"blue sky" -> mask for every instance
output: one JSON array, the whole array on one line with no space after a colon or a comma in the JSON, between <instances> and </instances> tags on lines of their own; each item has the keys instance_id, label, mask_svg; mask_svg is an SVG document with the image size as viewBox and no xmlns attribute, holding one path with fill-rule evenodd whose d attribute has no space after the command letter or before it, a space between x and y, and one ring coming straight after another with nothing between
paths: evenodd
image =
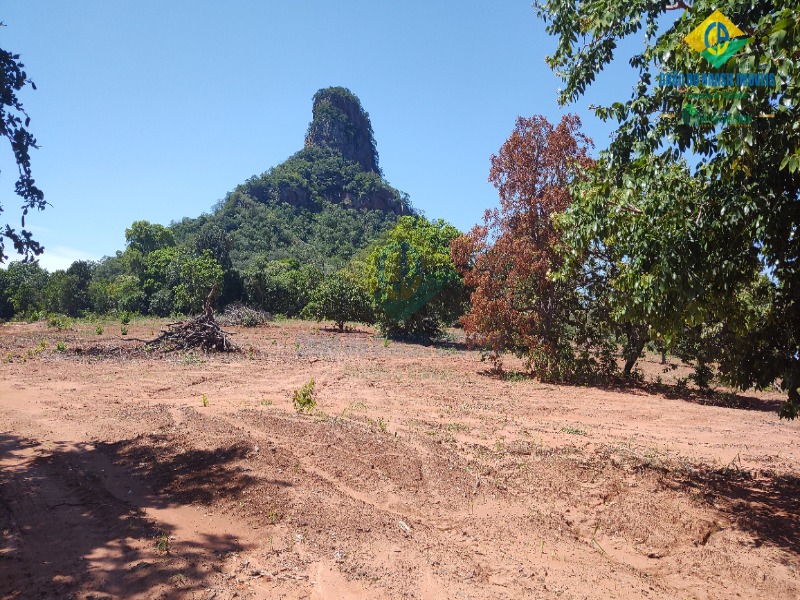
<instances>
[{"instance_id":1,"label":"blue sky","mask_svg":"<svg viewBox=\"0 0 800 600\"><path fill-rule=\"evenodd\" d=\"M311 98L318 88L334 85L349 87L371 115L384 175L393 185L410 194L413 204L430 218L444 218L464 231L481 220L484 210L497 204L497 193L487 181L490 157L510 134L517 115L543 114L555 122L567 110L579 114L598 149L606 146L611 127L598 121L586 107L630 88L634 74L623 62L599 78L590 95L564 110L556 102L559 81L543 62L554 46L528 1L481 2L271 1L79 1L6 0L1 11L0 47L20 54L39 90L26 89L22 96L41 148L33 153L33 173L52 206L27 220L47 250L40 263L49 269L64 268L77 258L98 258L124 248L124 229L137 219L165 223L205 212L237 184L281 162L300 148L311 116ZM12 190L16 172L8 149L1 148L0 200L5 210L1 221L18 224L18 202Z\"/></svg>"}]
</instances>

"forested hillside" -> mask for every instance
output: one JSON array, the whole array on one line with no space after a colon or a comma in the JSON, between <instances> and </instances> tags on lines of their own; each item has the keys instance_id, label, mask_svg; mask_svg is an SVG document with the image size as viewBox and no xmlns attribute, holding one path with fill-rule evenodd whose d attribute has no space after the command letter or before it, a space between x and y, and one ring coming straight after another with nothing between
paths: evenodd
<instances>
[{"instance_id":1,"label":"forested hillside","mask_svg":"<svg viewBox=\"0 0 800 600\"><path fill-rule=\"evenodd\" d=\"M393 224L399 214L409 214L411 210L407 197L388 185L379 175L361 170L358 164L347 160L333 149L310 147L299 152L280 165L238 186L216 205L210 214L173 223L171 227L179 243L190 243L220 231L230 236L230 253L234 267L244 269L262 257L271 260L292 258L327 269L339 267L355 252Z\"/></svg>"},{"instance_id":2,"label":"forested hillside","mask_svg":"<svg viewBox=\"0 0 800 600\"><path fill-rule=\"evenodd\" d=\"M139 220L126 230L126 248L96 263L77 261L69 270L48 273L35 264L11 263L7 271L0 272L0 318L33 317L41 313L56 312L76 316L90 312L126 311L160 315L198 310L205 294L216 285L218 307L239 300L270 312L297 315L324 277L342 268L353 255L387 233L400 216L414 214L407 195L394 188L381 176L377 148L369 117L356 96L343 87L318 90L313 99L312 119L305 137L304 148L277 166L236 186L206 214L164 226Z\"/></svg>"}]
</instances>

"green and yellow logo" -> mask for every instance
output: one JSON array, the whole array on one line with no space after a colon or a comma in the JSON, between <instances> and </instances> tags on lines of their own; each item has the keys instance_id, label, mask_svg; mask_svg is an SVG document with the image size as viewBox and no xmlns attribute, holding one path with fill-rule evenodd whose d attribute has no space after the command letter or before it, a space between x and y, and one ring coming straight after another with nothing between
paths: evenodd
<instances>
[{"instance_id":1,"label":"green and yellow logo","mask_svg":"<svg viewBox=\"0 0 800 600\"><path fill-rule=\"evenodd\" d=\"M698 27L685 37L687 44L700 54L715 68L721 67L742 47L746 44L749 40L741 30L717 9L710 16L701 23Z\"/></svg>"}]
</instances>

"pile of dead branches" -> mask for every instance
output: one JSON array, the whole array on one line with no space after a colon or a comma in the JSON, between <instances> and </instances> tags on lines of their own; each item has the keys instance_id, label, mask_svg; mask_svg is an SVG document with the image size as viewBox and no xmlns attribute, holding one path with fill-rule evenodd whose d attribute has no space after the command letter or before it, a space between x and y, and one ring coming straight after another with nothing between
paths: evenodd
<instances>
[{"instance_id":1,"label":"pile of dead branches","mask_svg":"<svg viewBox=\"0 0 800 600\"><path fill-rule=\"evenodd\" d=\"M239 351L238 347L229 340L229 334L224 331L214 317L213 310L211 306L212 291L206 299L204 313L189 320L170 324L158 337L145 343L145 348L158 348L164 351L174 351L194 349L198 348L205 352L234 352Z\"/></svg>"},{"instance_id":2,"label":"pile of dead branches","mask_svg":"<svg viewBox=\"0 0 800 600\"><path fill-rule=\"evenodd\" d=\"M227 306L225 310L218 320L222 325L229 326L254 327L266 324L272 320L272 315L263 311L257 310L240 303L235 303Z\"/></svg>"}]
</instances>

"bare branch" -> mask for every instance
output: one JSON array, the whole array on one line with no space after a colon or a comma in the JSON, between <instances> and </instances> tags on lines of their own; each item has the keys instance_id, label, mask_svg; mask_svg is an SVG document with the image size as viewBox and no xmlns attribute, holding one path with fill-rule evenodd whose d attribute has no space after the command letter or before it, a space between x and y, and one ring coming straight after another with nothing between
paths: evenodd
<instances>
[{"instance_id":1,"label":"bare branch","mask_svg":"<svg viewBox=\"0 0 800 600\"><path fill-rule=\"evenodd\" d=\"M687 5L683 0L678 0L672 4L667 5L665 8L667 10L676 10L681 9L689 11L691 10L691 6Z\"/></svg>"}]
</instances>

